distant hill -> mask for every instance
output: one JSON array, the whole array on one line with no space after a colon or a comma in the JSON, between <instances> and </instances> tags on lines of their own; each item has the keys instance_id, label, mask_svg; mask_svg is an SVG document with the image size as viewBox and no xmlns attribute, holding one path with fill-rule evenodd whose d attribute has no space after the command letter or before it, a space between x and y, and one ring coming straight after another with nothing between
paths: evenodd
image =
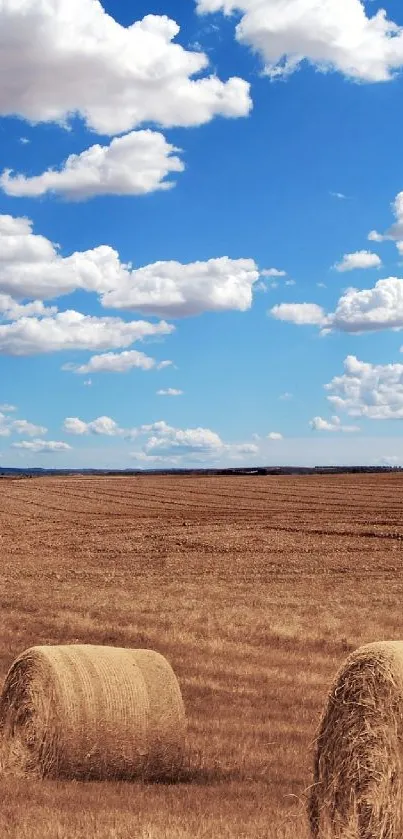
<instances>
[{"instance_id":1,"label":"distant hill","mask_svg":"<svg viewBox=\"0 0 403 839\"><path fill-rule=\"evenodd\" d=\"M88 476L131 476L152 475L213 476L240 476L297 475L375 473L399 472L403 471L403 467L375 466L320 466L312 467L288 466L274 467L270 466L258 467L231 468L213 469L209 468L189 469L129 469L121 470L99 469L47 469L39 467L31 468L0 467L0 478L15 477L75 476L79 475Z\"/></svg>"}]
</instances>

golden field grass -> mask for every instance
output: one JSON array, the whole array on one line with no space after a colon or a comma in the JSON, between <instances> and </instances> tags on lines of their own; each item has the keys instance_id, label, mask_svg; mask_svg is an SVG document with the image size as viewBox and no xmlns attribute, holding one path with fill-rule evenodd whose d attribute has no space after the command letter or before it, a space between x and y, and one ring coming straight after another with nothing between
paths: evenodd
<instances>
[{"instance_id":1,"label":"golden field grass","mask_svg":"<svg viewBox=\"0 0 403 839\"><path fill-rule=\"evenodd\" d=\"M333 674L351 649L373 640L403 638L403 516L403 477L398 474L377 475L224 478L182 477L47 478L0 481L0 685L12 660L30 645L53 643L89 643L152 648L167 656L180 681L189 719L187 770L178 785L55 783L0 778L0 836L4 839L222 839L308 839L304 797L311 781L312 745L321 711Z\"/></svg>"}]
</instances>

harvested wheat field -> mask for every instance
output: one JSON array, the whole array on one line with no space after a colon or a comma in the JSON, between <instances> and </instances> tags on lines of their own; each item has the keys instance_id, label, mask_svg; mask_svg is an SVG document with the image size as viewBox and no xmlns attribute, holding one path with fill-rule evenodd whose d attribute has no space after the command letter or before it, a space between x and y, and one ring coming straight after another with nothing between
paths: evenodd
<instances>
[{"instance_id":1,"label":"harvested wheat field","mask_svg":"<svg viewBox=\"0 0 403 839\"><path fill-rule=\"evenodd\" d=\"M48 478L0 482L0 598L0 684L19 653L33 646L82 644L153 649L167 658L179 680L188 718L187 755L179 783L93 782L0 777L0 836L5 839L208 839L309 839L307 809L315 748L314 740L332 680L350 652L371 641L403 639L403 477L398 474L374 475L224 478L180 477Z\"/></svg>"}]
</instances>

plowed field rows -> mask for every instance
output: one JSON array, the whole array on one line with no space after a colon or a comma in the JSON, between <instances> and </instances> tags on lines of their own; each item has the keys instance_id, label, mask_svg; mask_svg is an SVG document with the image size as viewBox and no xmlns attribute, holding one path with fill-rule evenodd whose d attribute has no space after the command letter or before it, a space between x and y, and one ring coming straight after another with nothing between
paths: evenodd
<instances>
[{"instance_id":1,"label":"plowed field rows","mask_svg":"<svg viewBox=\"0 0 403 839\"><path fill-rule=\"evenodd\" d=\"M304 793L310 782L311 747L318 718L331 678L348 651L363 642L384 638L403 638L403 478L397 474L384 475L222 478L140 477L0 480L0 680L15 656L30 644L79 642L152 647L167 656L179 676L189 716L189 772L183 783L174 788L122 785L12 784L0 779L0 835L6 839L143 837L147 839L202 837L305 838Z\"/></svg>"}]
</instances>

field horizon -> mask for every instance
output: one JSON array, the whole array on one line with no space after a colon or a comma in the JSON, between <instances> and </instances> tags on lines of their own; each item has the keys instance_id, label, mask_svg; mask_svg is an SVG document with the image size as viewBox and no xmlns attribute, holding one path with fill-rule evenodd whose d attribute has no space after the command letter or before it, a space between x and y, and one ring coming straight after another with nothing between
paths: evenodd
<instances>
[{"instance_id":1,"label":"field horizon","mask_svg":"<svg viewBox=\"0 0 403 839\"><path fill-rule=\"evenodd\" d=\"M84 643L153 648L169 660L180 682L188 718L187 765L179 784L81 783L0 777L0 834L5 839L130 839L209 839L213 837L248 839L308 839L306 803L312 778L312 759L315 735L325 699L335 673L350 651L369 641L401 639L402 563L403 525L401 521L403 482L399 473L297 477L191 477L173 476L38 478L0 481L1 613L0 688L11 663L25 649L39 644Z\"/></svg>"}]
</instances>

